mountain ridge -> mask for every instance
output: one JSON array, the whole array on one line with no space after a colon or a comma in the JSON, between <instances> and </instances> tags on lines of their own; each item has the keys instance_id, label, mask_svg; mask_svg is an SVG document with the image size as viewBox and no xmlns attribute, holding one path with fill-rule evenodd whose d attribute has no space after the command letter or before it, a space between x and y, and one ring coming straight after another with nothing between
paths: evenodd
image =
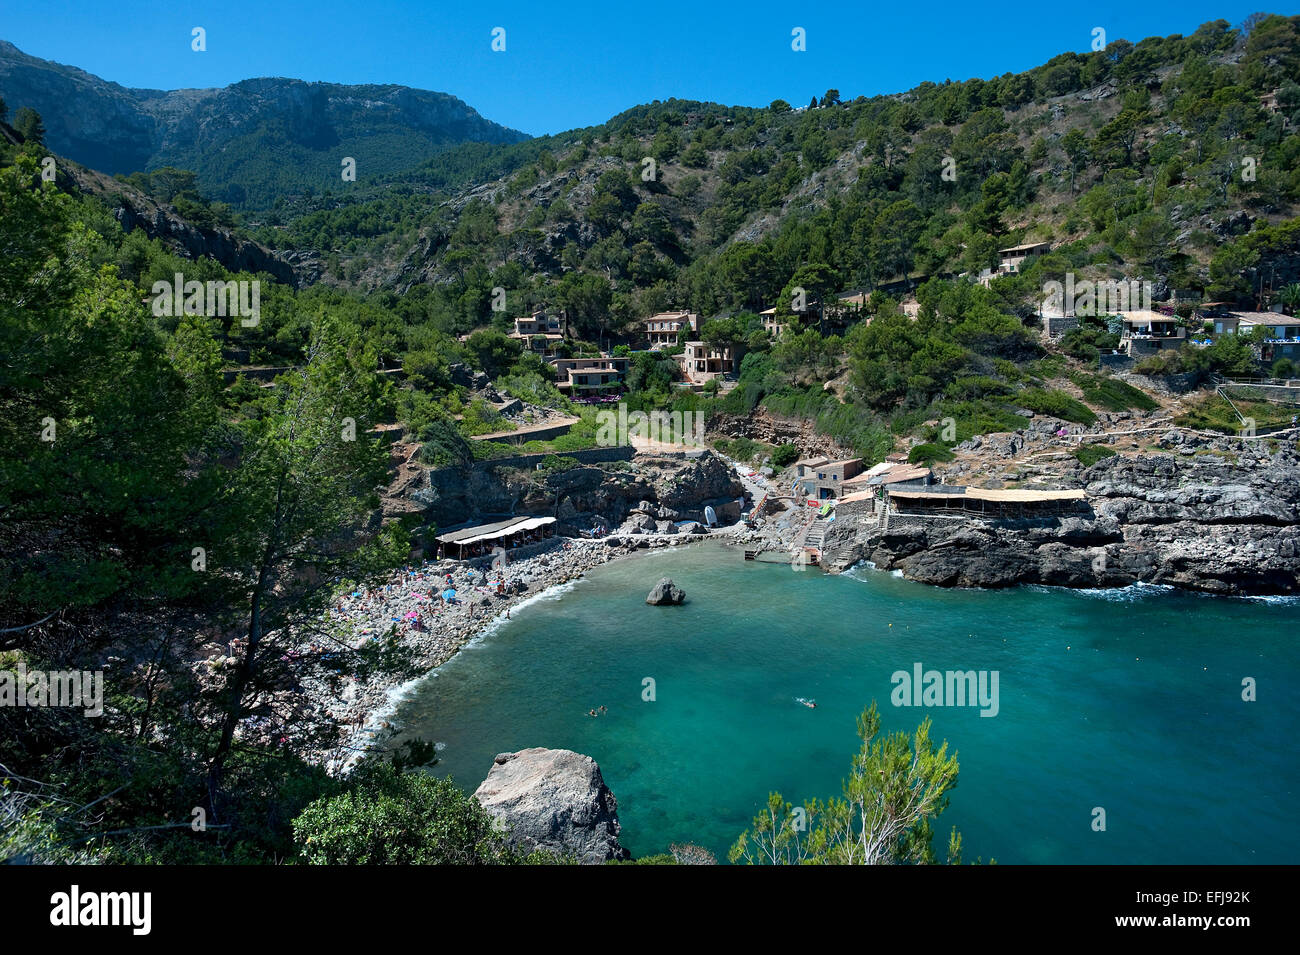
<instances>
[{"instance_id":1,"label":"mountain ridge","mask_svg":"<svg viewBox=\"0 0 1300 955\"><path fill-rule=\"evenodd\" d=\"M466 142L505 144L527 141L528 135L492 122L453 95L394 84L344 84L279 77L253 77L222 87L163 90L130 88L80 69L27 54L8 41L0 40L0 89L11 108L31 107L45 119L47 145L59 154L111 175L175 166L194 170L209 197L243 208L265 206L282 193L322 191L340 185L342 159L355 158L357 181L377 178L422 164L444 149Z\"/></svg>"}]
</instances>

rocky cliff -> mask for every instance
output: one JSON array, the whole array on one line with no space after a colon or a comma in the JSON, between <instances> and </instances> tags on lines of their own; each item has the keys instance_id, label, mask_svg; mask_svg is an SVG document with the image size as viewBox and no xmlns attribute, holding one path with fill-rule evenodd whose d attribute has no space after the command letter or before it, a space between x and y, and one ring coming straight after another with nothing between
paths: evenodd
<instances>
[{"instance_id":1,"label":"rocky cliff","mask_svg":"<svg viewBox=\"0 0 1300 955\"><path fill-rule=\"evenodd\" d=\"M1001 587L1029 583L1089 588L1126 586L1136 582L1170 585L1219 595L1300 594L1300 457L1293 448L1235 439L1208 439L1171 431L1160 443L1172 452L1106 458L1081 474L1089 509L1078 517L1004 520L891 519L883 534L872 519L835 522L825 541L825 565L839 571L864 558L884 569L900 569L906 578L942 586Z\"/></svg>"},{"instance_id":2,"label":"rocky cliff","mask_svg":"<svg viewBox=\"0 0 1300 955\"><path fill-rule=\"evenodd\" d=\"M495 756L492 769L474 795L487 812L504 824L510 844L526 851L543 850L576 857L581 863L598 864L613 859L629 859L630 853L618 843L620 825L617 815L617 801L612 791L606 786L597 763L588 756L561 749L534 748Z\"/></svg>"},{"instance_id":3,"label":"rocky cliff","mask_svg":"<svg viewBox=\"0 0 1300 955\"><path fill-rule=\"evenodd\" d=\"M309 282L319 274L309 272L306 276L288 260L265 246L237 235L225 229L198 226L177 214L175 210L132 187L79 164L60 159L58 165L60 185L104 199L125 233L140 227L150 239L158 239L178 254L188 259L211 258L231 271L269 274L280 282L297 288L305 277Z\"/></svg>"},{"instance_id":4,"label":"rocky cliff","mask_svg":"<svg viewBox=\"0 0 1300 955\"><path fill-rule=\"evenodd\" d=\"M419 466L412 445L404 445L393 454L404 454L404 466L385 497L385 510L390 513L422 511L442 527L504 514L544 514L581 528L600 522L611 528L621 525L629 515L649 503L673 520L742 496L746 490L725 463L710 451L692 459L681 453L638 454L630 461L604 462L548 473L510 464L483 462L466 469L449 468L432 471Z\"/></svg>"}]
</instances>

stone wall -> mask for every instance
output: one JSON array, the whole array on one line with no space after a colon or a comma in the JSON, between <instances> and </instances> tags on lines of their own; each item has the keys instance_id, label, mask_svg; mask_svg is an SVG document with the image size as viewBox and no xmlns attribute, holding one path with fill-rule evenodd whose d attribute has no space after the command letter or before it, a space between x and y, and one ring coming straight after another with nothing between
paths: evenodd
<instances>
[{"instance_id":1,"label":"stone wall","mask_svg":"<svg viewBox=\"0 0 1300 955\"><path fill-rule=\"evenodd\" d=\"M1043 320L1048 336L1052 338L1059 338L1068 331L1078 327L1078 318L1072 315L1068 316L1044 316Z\"/></svg>"},{"instance_id":2,"label":"stone wall","mask_svg":"<svg viewBox=\"0 0 1300 955\"><path fill-rule=\"evenodd\" d=\"M497 443L520 444L535 440L549 440L566 434L573 428L570 421L547 428L540 428L524 431L494 435L490 440ZM476 440L484 440L482 437Z\"/></svg>"},{"instance_id":3,"label":"stone wall","mask_svg":"<svg viewBox=\"0 0 1300 955\"><path fill-rule=\"evenodd\" d=\"M493 459L476 463L476 467L484 467L531 468L551 456L576 459L581 464L590 464L614 461L630 461L636 452L632 446L620 446L618 447L589 449L577 451L558 453L551 452L535 453Z\"/></svg>"}]
</instances>

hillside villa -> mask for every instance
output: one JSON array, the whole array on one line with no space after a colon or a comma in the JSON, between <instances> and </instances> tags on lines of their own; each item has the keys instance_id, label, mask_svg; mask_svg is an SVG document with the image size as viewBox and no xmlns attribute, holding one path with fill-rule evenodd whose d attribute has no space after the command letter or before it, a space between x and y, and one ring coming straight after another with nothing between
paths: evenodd
<instances>
[{"instance_id":1,"label":"hillside villa","mask_svg":"<svg viewBox=\"0 0 1300 955\"><path fill-rule=\"evenodd\" d=\"M692 385L702 385L712 379L723 377L735 373L733 350L730 346L719 348L709 346L701 341L687 341L683 352L677 358L685 380Z\"/></svg>"},{"instance_id":2,"label":"hillside villa","mask_svg":"<svg viewBox=\"0 0 1300 955\"><path fill-rule=\"evenodd\" d=\"M821 323L828 325L834 330L842 330L865 309L870 293L863 291L846 291L838 294L832 304L828 302L822 310ZM800 328L818 323L818 313L814 307L802 312L778 316L776 306L774 306L759 312L764 331L773 339L780 338L785 328L792 324L791 317L797 322Z\"/></svg>"},{"instance_id":3,"label":"hillside villa","mask_svg":"<svg viewBox=\"0 0 1300 955\"><path fill-rule=\"evenodd\" d=\"M1178 317L1147 310L1134 310L1121 315L1122 325L1119 347L1119 352L1134 358L1150 355L1163 349L1180 347L1186 341L1186 330L1180 323Z\"/></svg>"},{"instance_id":4,"label":"hillside villa","mask_svg":"<svg viewBox=\"0 0 1300 955\"><path fill-rule=\"evenodd\" d=\"M548 315L544 310L538 310L528 317L518 317L514 319L514 330L508 337L521 341L527 348L544 352L549 350L563 340L567 332L567 318L563 315Z\"/></svg>"},{"instance_id":5,"label":"hillside villa","mask_svg":"<svg viewBox=\"0 0 1300 955\"><path fill-rule=\"evenodd\" d=\"M812 497L822 500L842 497L844 485L863 470L863 461L859 458L832 460L822 457L800 459L794 464L795 476L792 489L797 496Z\"/></svg>"},{"instance_id":6,"label":"hillside villa","mask_svg":"<svg viewBox=\"0 0 1300 955\"><path fill-rule=\"evenodd\" d=\"M1025 261L1031 257L1043 255L1050 251L1050 242L1038 242L1019 245L998 250L1000 261L997 270L985 269L978 275L978 281L987 287L993 279L1006 275L1015 274L1020 271Z\"/></svg>"},{"instance_id":7,"label":"hillside villa","mask_svg":"<svg viewBox=\"0 0 1300 955\"><path fill-rule=\"evenodd\" d=\"M1300 358L1300 317L1290 316L1280 312L1269 311L1263 312L1220 309L1205 315L1205 321L1212 322L1216 334L1229 334L1252 335L1258 327L1266 329L1266 336L1261 345L1261 357L1263 361L1270 362L1283 357L1294 359Z\"/></svg>"},{"instance_id":8,"label":"hillside villa","mask_svg":"<svg viewBox=\"0 0 1300 955\"><path fill-rule=\"evenodd\" d=\"M786 323L777 317L777 310L775 306L758 313L762 322L763 329L771 339L779 339Z\"/></svg>"},{"instance_id":9,"label":"hillside villa","mask_svg":"<svg viewBox=\"0 0 1300 955\"><path fill-rule=\"evenodd\" d=\"M558 390L572 396L588 393L620 390L624 385L631 359L603 355L598 357L552 359L550 363L556 370L557 379L556 386Z\"/></svg>"},{"instance_id":10,"label":"hillside villa","mask_svg":"<svg viewBox=\"0 0 1300 955\"><path fill-rule=\"evenodd\" d=\"M675 311L656 314L645 320L645 330L650 349L655 349L677 345L679 332L685 326L691 334L698 333L700 326L699 315L686 311Z\"/></svg>"}]
</instances>

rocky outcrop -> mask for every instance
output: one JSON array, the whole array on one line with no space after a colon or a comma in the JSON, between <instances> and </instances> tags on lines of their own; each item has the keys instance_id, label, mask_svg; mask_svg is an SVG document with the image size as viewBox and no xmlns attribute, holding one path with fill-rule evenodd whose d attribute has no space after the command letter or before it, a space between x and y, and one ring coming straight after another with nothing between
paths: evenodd
<instances>
[{"instance_id":1,"label":"rocky outcrop","mask_svg":"<svg viewBox=\"0 0 1300 955\"><path fill-rule=\"evenodd\" d=\"M683 590L675 585L671 578L664 577L652 589L646 599L646 603L652 605L681 605L685 600L686 595Z\"/></svg>"},{"instance_id":2,"label":"rocky outcrop","mask_svg":"<svg viewBox=\"0 0 1300 955\"><path fill-rule=\"evenodd\" d=\"M525 851L541 850L576 857L581 863L598 864L613 859L629 859L630 853L617 842L621 826L617 816L617 800L605 784L598 764L588 756L562 749L533 748L495 756L493 767L474 795L485 810L505 826L509 843Z\"/></svg>"},{"instance_id":3,"label":"rocky outcrop","mask_svg":"<svg viewBox=\"0 0 1300 955\"><path fill-rule=\"evenodd\" d=\"M854 457L853 452L839 445L830 437L817 431L816 420L775 416L766 409L759 406L750 415L722 414L716 415L708 421L708 431L734 438L743 437L773 445L794 444L800 449L802 456L810 457L822 455L835 459Z\"/></svg>"},{"instance_id":4,"label":"rocky outcrop","mask_svg":"<svg viewBox=\"0 0 1300 955\"><path fill-rule=\"evenodd\" d=\"M1002 520L944 520L892 517L884 533L870 520L836 522L824 545L824 566L839 571L864 558L884 569L898 569L909 579L942 586L1002 587L1030 583L1086 588L1126 586L1140 581L1223 595L1300 594L1300 457L1292 450L1228 439L1210 439L1171 431L1161 442L1179 453L1108 457L1082 473L1090 511L1078 517Z\"/></svg>"},{"instance_id":5,"label":"rocky outcrop","mask_svg":"<svg viewBox=\"0 0 1300 955\"><path fill-rule=\"evenodd\" d=\"M637 453L631 461L600 462L542 475L533 470L486 460L467 468L425 469L423 474L404 474L388 488L384 506L393 513L424 510L427 517L441 526L492 519L504 514L552 515L575 528L599 524L615 529L639 513L634 526L653 534L659 521L702 520L704 507L711 504L720 515L725 505L743 496L746 490L723 461L709 451L695 458L677 455Z\"/></svg>"},{"instance_id":6,"label":"rocky outcrop","mask_svg":"<svg viewBox=\"0 0 1300 955\"><path fill-rule=\"evenodd\" d=\"M172 208L121 182L64 159L58 167L68 183L79 192L99 197L107 202L123 231L129 233L138 228L149 238L158 240L182 257L193 260L209 257L233 272L267 273L281 283L296 287L300 284L300 277L293 264L263 245L241 237L226 229L199 226L182 217Z\"/></svg>"}]
</instances>

